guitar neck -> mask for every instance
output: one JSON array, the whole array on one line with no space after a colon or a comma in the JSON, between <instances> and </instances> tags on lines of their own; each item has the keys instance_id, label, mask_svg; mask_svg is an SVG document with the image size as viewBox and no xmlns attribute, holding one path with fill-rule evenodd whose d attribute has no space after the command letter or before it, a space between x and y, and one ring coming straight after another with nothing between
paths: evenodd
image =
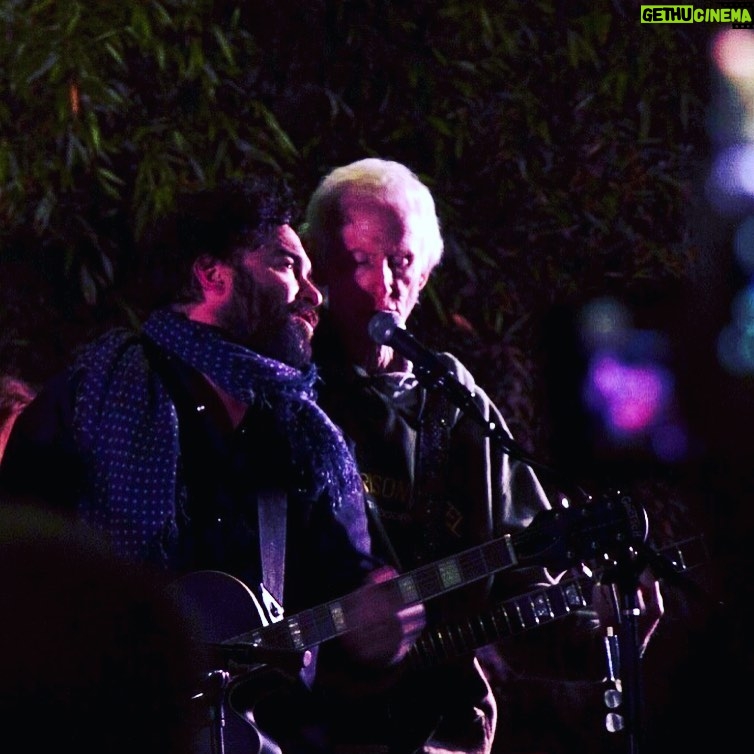
<instances>
[{"instance_id":1,"label":"guitar neck","mask_svg":"<svg viewBox=\"0 0 754 754\"><path fill-rule=\"evenodd\" d=\"M421 603L484 578L495 573L517 565L518 561L513 544L513 537L508 535L400 575L378 587L392 593L403 608ZM273 650L301 652L334 638L356 627L351 620L354 595L350 594L296 614L269 626L261 627L235 637L224 643L231 649L234 644Z\"/></svg>"},{"instance_id":2,"label":"guitar neck","mask_svg":"<svg viewBox=\"0 0 754 754\"><path fill-rule=\"evenodd\" d=\"M626 496L615 499L608 499L585 508L547 510L538 513L530 525L516 534L510 534L420 567L381 584L377 588L389 591L393 603L404 608L424 602L512 567L535 564L552 566L556 562L571 563L594 556L617 543L622 548L632 541L642 541L646 535L646 516L643 509ZM271 624L233 637L222 643L226 650L288 652L303 652L358 627L353 606L357 597L352 593Z\"/></svg>"},{"instance_id":3,"label":"guitar neck","mask_svg":"<svg viewBox=\"0 0 754 754\"><path fill-rule=\"evenodd\" d=\"M536 627L544 625L591 606L591 590L597 576L581 575L562 580L557 584L529 592L497 603L490 610L459 622L434 628L423 633L416 642L405 660L406 664L414 668L428 667L447 659L469 653L476 649L508 636L515 635ZM660 551L679 572L704 563L707 558L703 537L694 537L672 544Z\"/></svg>"}]
</instances>

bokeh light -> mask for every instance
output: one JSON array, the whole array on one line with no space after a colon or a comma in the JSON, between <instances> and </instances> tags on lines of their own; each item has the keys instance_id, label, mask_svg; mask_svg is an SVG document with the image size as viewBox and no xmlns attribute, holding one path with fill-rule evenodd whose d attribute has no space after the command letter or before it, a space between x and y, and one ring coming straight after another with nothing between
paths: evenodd
<instances>
[{"instance_id":1,"label":"bokeh light","mask_svg":"<svg viewBox=\"0 0 754 754\"><path fill-rule=\"evenodd\" d=\"M730 306L730 320L722 326L717 338L717 359L720 366L732 376L754 375L754 285L751 281L754 277L754 31L742 29L730 29L718 33L712 40L710 52L714 78L717 84L710 122L711 137L717 148L712 160L706 186L707 196L713 208L736 223L732 240L732 252L740 270L750 282L734 296Z\"/></svg>"},{"instance_id":2,"label":"bokeh light","mask_svg":"<svg viewBox=\"0 0 754 754\"><path fill-rule=\"evenodd\" d=\"M686 429L680 417L676 392L676 379L671 367L672 359L667 338L663 333L634 327L631 312L622 302L610 297L601 297L583 306L579 319L580 337L586 356L582 394L583 403L601 438L616 454L638 448L650 454L655 460L672 463L685 459L689 444Z\"/></svg>"}]
</instances>

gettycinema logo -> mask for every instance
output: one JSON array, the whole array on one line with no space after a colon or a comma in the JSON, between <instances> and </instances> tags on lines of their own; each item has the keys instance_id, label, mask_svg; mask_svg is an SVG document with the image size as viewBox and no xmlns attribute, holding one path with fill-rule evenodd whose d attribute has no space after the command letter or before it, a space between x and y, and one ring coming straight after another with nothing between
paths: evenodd
<instances>
[{"instance_id":1,"label":"gettycinema logo","mask_svg":"<svg viewBox=\"0 0 754 754\"><path fill-rule=\"evenodd\" d=\"M701 7L690 5L640 5L641 23L667 24L676 23L729 23L733 29L747 29L754 28L754 3L729 3L720 3L713 8Z\"/></svg>"}]
</instances>

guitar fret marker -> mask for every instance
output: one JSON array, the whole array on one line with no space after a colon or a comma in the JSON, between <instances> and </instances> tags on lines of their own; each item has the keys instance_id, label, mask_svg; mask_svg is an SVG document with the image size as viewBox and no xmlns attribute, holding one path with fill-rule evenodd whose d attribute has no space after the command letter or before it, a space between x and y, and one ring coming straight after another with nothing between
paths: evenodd
<instances>
[{"instance_id":1,"label":"guitar fret marker","mask_svg":"<svg viewBox=\"0 0 754 754\"><path fill-rule=\"evenodd\" d=\"M298 650L303 650L305 646L302 636L301 626L294 616L288 622L291 640L294 646Z\"/></svg>"},{"instance_id":2,"label":"guitar fret marker","mask_svg":"<svg viewBox=\"0 0 754 754\"><path fill-rule=\"evenodd\" d=\"M586 607L586 602L581 594L579 582L575 582L566 586L563 591L567 607L572 608Z\"/></svg>"},{"instance_id":3,"label":"guitar fret marker","mask_svg":"<svg viewBox=\"0 0 754 754\"><path fill-rule=\"evenodd\" d=\"M546 594L541 593L532 598L532 609L537 622L538 623L545 619L554 617L554 615L549 601Z\"/></svg>"},{"instance_id":4,"label":"guitar fret marker","mask_svg":"<svg viewBox=\"0 0 754 754\"><path fill-rule=\"evenodd\" d=\"M412 603L420 601L420 595L413 577L408 576L398 578L398 586L401 596L405 603Z\"/></svg>"},{"instance_id":5,"label":"guitar fret marker","mask_svg":"<svg viewBox=\"0 0 754 754\"><path fill-rule=\"evenodd\" d=\"M337 632L343 632L346 628L346 623L343 609L340 603L332 603L330 606L330 612L333 623Z\"/></svg>"},{"instance_id":6,"label":"guitar fret marker","mask_svg":"<svg viewBox=\"0 0 754 754\"><path fill-rule=\"evenodd\" d=\"M461 575L458 569L458 564L455 559L451 559L438 563L438 569L441 581L444 587L448 588L458 584L461 582Z\"/></svg>"}]
</instances>

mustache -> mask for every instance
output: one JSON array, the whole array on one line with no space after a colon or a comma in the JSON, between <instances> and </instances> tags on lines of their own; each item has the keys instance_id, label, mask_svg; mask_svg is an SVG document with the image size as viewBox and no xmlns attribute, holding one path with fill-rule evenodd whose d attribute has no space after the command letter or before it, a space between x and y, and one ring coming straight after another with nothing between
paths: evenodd
<instances>
[{"instance_id":1,"label":"mustache","mask_svg":"<svg viewBox=\"0 0 754 754\"><path fill-rule=\"evenodd\" d=\"M290 316L297 316L307 321L315 329L319 321L319 315L316 307L303 302L293 302L288 308L288 312Z\"/></svg>"}]
</instances>

